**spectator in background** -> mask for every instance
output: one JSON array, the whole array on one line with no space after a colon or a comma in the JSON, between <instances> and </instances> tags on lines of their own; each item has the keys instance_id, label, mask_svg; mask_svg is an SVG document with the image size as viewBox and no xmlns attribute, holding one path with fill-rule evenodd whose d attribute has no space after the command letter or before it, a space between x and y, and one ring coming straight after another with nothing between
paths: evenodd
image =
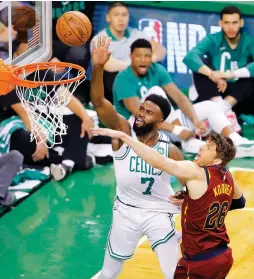
<instances>
[{"instance_id":1,"label":"spectator in background","mask_svg":"<svg viewBox=\"0 0 254 279\"><path fill-rule=\"evenodd\" d=\"M68 105L70 112L69 114L63 116L63 122L68 126L67 135L63 135L63 140L62 149L59 151L59 147L55 149L49 149L42 143L36 145L35 141L30 142L30 137L31 125L27 113L21 104L14 90L8 94L0 97L0 102L1 110L0 121L8 120L5 124L5 133L9 133L10 143L10 150L18 150L24 157L24 164L29 165L34 165L51 166L51 173L55 180L61 180L64 178L75 169L80 170L91 168L93 165L92 159L86 155L88 141L88 137L91 133L89 129L93 127L93 122L80 102L73 96ZM23 128L15 128L11 116L18 115L26 126Z\"/></svg>"},{"instance_id":2,"label":"spectator in background","mask_svg":"<svg viewBox=\"0 0 254 279\"><path fill-rule=\"evenodd\" d=\"M214 34L209 34L201 41L184 57L183 61L193 72L194 84L196 88L198 95L196 102L200 102L205 100L209 100L217 101L225 113L228 112L237 104L246 100L253 93L253 80L249 78L254 76L254 39L242 30L244 23L240 10L233 6L228 6L221 11L219 24L223 30ZM235 117L233 120L235 130L239 131L240 128ZM206 58L204 59L205 54Z\"/></svg>"},{"instance_id":3,"label":"spectator in background","mask_svg":"<svg viewBox=\"0 0 254 279\"><path fill-rule=\"evenodd\" d=\"M174 111L172 108L170 115L165 122L161 125L161 129L174 134L182 140L182 147L185 152L192 153L198 153L200 148L204 143L203 141L193 138L195 129L204 131L203 122L200 121L208 120L213 130L226 136L230 136L234 142L238 147L237 157L254 157L254 143L243 138L232 130L229 122L224 113L217 104L210 101L203 102L193 106L188 99L177 87L173 82L169 74L163 66L157 63L152 63L152 46L146 39L137 39L131 46L131 66L121 72L117 75L113 86L114 104L118 113L131 121L135 119L130 119L131 115L135 115L145 98L150 94L157 94L167 98L166 94L176 103L181 110ZM248 145L248 149L243 149L242 145Z\"/></svg>"},{"instance_id":4,"label":"spectator in background","mask_svg":"<svg viewBox=\"0 0 254 279\"><path fill-rule=\"evenodd\" d=\"M18 172L19 170L22 166L23 160L23 156L17 151L12 151L0 157L0 207L5 206L11 206L15 201L15 194L9 191L8 192L9 185L10 186L13 179Z\"/></svg>"},{"instance_id":5,"label":"spectator in background","mask_svg":"<svg viewBox=\"0 0 254 279\"><path fill-rule=\"evenodd\" d=\"M142 38L149 40L148 34L133 28L128 27L129 21L129 12L127 7L124 3L120 2L113 2L109 4L108 12L106 18L109 26L98 33L92 40L97 40L98 36L106 35L106 36L111 38L110 50L112 50L111 56L105 67L104 77L105 97L111 102L113 101L112 92L112 88L115 77L119 71L126 69L130 64L130 47L133 42L137 39ZM163 61L166 55L166 49L159 43L154 40L150 40L152 47L152 58L153 62Z\"/></svg>"}]
</instances>

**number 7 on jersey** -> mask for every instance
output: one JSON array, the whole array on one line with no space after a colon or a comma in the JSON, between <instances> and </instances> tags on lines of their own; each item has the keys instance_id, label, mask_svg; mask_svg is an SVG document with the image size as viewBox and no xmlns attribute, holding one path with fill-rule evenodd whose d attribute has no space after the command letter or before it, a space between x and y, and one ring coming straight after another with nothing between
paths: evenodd
<instances>
[{"instance_id":1,"label":"number 7 on jersey","mask_svg":"<svg viewBox=\"0 0 254 279\"><path fill-rule=\"evenodd\" d=\"M148 182L148 186L145 192L142 192L142 194L147 195L151 195L152 193L151 194L151 189L154 183L154 178L152 177L141 177L141 184L147 184Z\"/></svg>"}]
</instances>

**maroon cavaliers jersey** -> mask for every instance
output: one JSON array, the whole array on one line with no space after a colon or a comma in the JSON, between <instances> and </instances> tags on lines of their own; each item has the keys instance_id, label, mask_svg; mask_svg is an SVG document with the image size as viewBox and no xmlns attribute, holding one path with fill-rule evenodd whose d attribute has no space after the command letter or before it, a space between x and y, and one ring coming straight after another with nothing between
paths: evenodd
<instances>
[{"instance_id":1,"label":"maroon cavaliers jersey","mask_svg":"<svg viewBox=\"0 0 254 279\"><path fill-rule=\"evenodd\" d=\"M182 215L181 220L183 241L182 239L182 249L185 255L190 257L199 253L204 250L212 248L220 244L229 243L229 239L224 222L227 213L231 204L234 191L234 184L232 176L228 170L217 166L211 166L204 168L207 175L208 188L205 194L200 198L196 200L192 200L187 193L185 197L182 209Z\"/></svg>"}]
</instances>

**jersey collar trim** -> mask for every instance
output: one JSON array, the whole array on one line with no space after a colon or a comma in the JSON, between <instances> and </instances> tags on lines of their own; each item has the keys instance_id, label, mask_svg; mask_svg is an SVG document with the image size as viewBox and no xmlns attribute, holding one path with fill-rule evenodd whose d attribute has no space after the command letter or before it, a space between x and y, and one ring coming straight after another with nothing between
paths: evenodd
<instances>
[{"instance_id":1,"label":"jersey collar trim","mask_svg":"<svg viewBox=\"0 0 254 279\"><path fill-rule=\"evenodd\" d=\"M113 40L111 41L120 41L111 33L113 32L111 32L109 27L107 27L106 30L107 35ZM124 33L125 38L129 38L130 36L130 32L128 28L125 30L125 35Z\"/></svg>"}]
</instances>

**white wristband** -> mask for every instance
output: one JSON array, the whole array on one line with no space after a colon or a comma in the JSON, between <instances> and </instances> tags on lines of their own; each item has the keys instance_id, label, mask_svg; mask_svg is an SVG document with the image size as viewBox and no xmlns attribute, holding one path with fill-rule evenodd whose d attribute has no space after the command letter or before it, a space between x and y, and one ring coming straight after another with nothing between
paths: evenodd
<instances>
[{"instance_id":1,"label":"white wristband","mask_svg":"<svg viewBox=\"0 0 254 279\"><path fill-rule=\"evenodd\" d=\"M180 135L181 132L187 128L183 126L181 126L175 125L172 131L173 134L177 136Z\"/></svg>"},{"instance_id":2,"label":"white wristband","mask_svg":"<svg viewBox=\"0 0 254 279\"><path fill-rule=\"evenodd\" d=\"M241 68L237 70L234 71L234 74L236 78L248 78L250 77L250 73L248 69L246 67L242 67L244 68Z\"/></svg>"}]
</instances>

